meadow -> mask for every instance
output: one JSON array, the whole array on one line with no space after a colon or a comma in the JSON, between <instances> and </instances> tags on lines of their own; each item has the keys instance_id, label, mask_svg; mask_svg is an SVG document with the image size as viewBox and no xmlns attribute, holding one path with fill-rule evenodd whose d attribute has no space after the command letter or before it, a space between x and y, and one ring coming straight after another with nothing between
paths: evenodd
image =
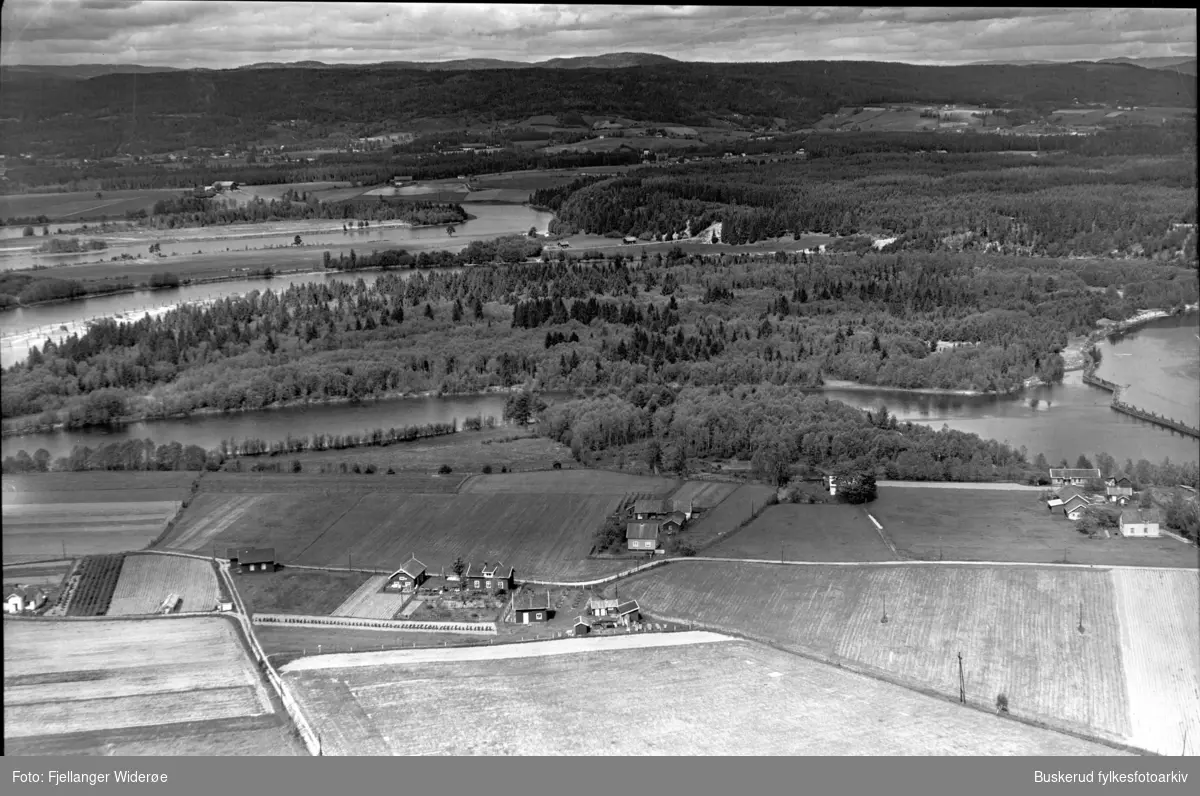
<instances>
[{"instance_id":1,"label":"meadow","mask_svg":"<svg viewBox=\"0 0 1200 796\"><path fill-rule=\"evenodd\" d=\"M844 504L781 504L768 507L746 527L705 550L705 556L720 557L796 561L886 561L895 559L861 508Z\"/></svg>"},{"instance_id":2,"label":"meadow","mask_svg":"<svg viewBox=\"0 0 1200 796\"><path fill-rule=\"evenodd\" d=\"M999 693L1007 695L1011 714L1122 742L1131 732L1129 697L1121 659L1120 631L1110 575L1106 571L964 566L824 566L704 563L697 561L653 570L621 583L621 594L638 599L644 614L680 621L692 620L717 631L726 630L882 676L898 683L957 700L959 687L958 654L962 653L967 702L991 710Z\"/></svg>"},{"instance_id":3,"label":"meadow","mask_svg":"<svg viewBox=\"0 0 1200 796\"><path fill-rule=\"evenodd\" d=\"M219 600L217 577L211 562L177 556L144 554L126 556L106 613L107 616L125 616L156 613L168 594L176 594L182 599L177 610L181 612L211 611Z\"/></svg>"},{"instance_id":4,"label":"meadow","mask_svg":"<svg viewBox=\"0 0 1200 796\"><path fill-rule=\"evenodd\" d=\"M521 657L438 662L416 652L411 663L402 662L404 653L384 665L284 673L324 741L324 754L383 755L950 755L1114 755L1111 749L950 704L889 684L750 643L730 640L696 644L549 654L528 648ZM411 716L439 715L414 733ZM630 697L631 682L637 683L637 698ZM481 649L468 651L481 654L501 652Z\"/></svg>"},{"instance_id":5,"label":"meadow","mask_svg":"<svg viewBox=\"0 0 1200 796\"><path fill-rule=\"evenodd\" d=\"M865 507L879 522L902 556L916 560L981 561L1184 567L1196 568L1199 562L1194 548L1165 536L1157 539L1088 538L1060 513L1049 512L1036 491L997 491L966 488L940 489L880 487L877 500Z\"/></svg>"},{"instance_id":6,"label":"meadow","mask_svg":"<svg viewBox=\"0 0 1200 796\"><path fill-rule=\"evenodd\" d=\"M735 483L715 481L687 481L670 496L676 504L682 503L686 504L690 502L694 509L710 509L716 506L736 491L739 485Z\"/></svg>"},{"instance_id":7,"label":"meadow","mask_svg":"<svg viewBox=\"0 0 1200 796\"><path fill-rule=\"evenodd\" d=\"M373 576L358 572L335 572L294 569L284 569L268 575L250 574L235 576L234 583L249 613L288 613L304 615L324 615L332 613Z\"/></svg>"},{"instance_id":8,"label":"meadow","mask_svg":"<svg viewBox=\"0 0 1200 796\"><path fill-rule=\"evenodd\" d=\"M181 189L146 189L142 190L122 190L104 191L98 199L95 192L42 193L0 196L0 219L46 216L52 221L77 221L105 217L123 217L127 212L140 210L151 211L155 202L165 198L176 197L181 194Z\"/></svg>"},{"instance_id":9,"label":"meadow","mask_svg":"<svg viewBox=\"0 0 1200 796\"><path fill-rule=\"evenodd\" d=\"M63 558L84 555L114 553L144 548L154 541L180 509L181 503L177 501L135 501L129 502L79 503L45 503L3 506L3 559L5 563Z\"/></svg>"},{"instance_id":10,"label":"meadow","mask_svg":"<svg viewBox=\"0 0 1200 796\"><path fill-rule=\"evenodd\" d=\"M763 510L776 493L775 488L754 484L745 484L740 486L713 508L708 510L700 517L687 525L682 535L693 548L700 550L737 531L741 524L750 520L759 512Z\"/></svg>"},{"instance_id":11,"label":"meadow","mask_svg":"<svg viewBox=\"0 0 1200 796\"><path fill-rule=\"evenodd\" d=\"M83 753L212 754L242 745L258 748L260 754L293 754L294 749L279 730L283 723L230 621L218 618L183 618L175 619L94 621L66 623L6 622L4 637L5 754L78 754Z\"/></svg>"},{"instance_id":12,"label":"meadow","mask_svg":"<svg viewBox=\"0 0 1200 796\"><path fill-rule=\"evenodd\" d=\"M470 478L460 489L463 494L549 493L587 495L621 495L634 492L666 495L679 486L679 481L669 478L644 476L598 470L569 470L480 475Z\"/></svg>"}]
</instances>

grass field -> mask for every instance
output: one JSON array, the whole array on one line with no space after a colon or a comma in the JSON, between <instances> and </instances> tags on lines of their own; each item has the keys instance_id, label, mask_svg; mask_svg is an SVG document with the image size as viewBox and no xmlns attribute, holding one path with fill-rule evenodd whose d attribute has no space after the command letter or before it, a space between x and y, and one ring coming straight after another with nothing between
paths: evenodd
<instances>
[{"instance_id":1,"label":"grass field","mask_svg":"<svg viewBox=\"0 0 1200 796\"><path fill-rule=\"evenodd\" d=\"M666 495L679 485L678 481L668 478L642 476L606 471L581 469L537 472L480 475L473 477L463 485L460 491L465 494L544 493L587 495L622 495L633 492L661 494Z\"/></svg>"},{"instance_id":2,"label":"grass field","mask_svg":"<svg viewBox=\"0 0 1200 796\"><path fill-rule=\"evenodd\" d=\"M1165 755L1200 755L1200 624L1197 620L1197 607L1200 603L1200 588L1195 573L1136 570L1112 571L1117 608L1120 617L1122 654L1131 708L1132 744Z\"/></svg>"},{"instance_id":3,"label":"grass field","mask_svg":"<svg viewBox=\"0 0 1200 796\"><path fill-rule=\"evenodd\" d=\"M881 486L878 499L865 509L880 522L902 555L920 560L1008 561L1042 563L1070 563L1151 566L1198 567L1196 549L1168 537L1143 539L1091 539L1075 531L1075 523L1048 511L1036 492L963 489L921 489Z\"/></svg>"},{"instance_id":4,"label":"grass field","mask_svg":"<svg viewBox=\"0 0 1200 796\"><path fill-rule=\"evenodd\" d=\"M305 615L329 615L372 576L363 573L347 572L329 572L291 569L285 569L264 575L250 574L234 576L234 583L250 613L291 613Z\"/></svg>"},{"instance_id":5,"label":"grass field","mask_svg":"<svg viewBox=\"0 0 1200 796\"><path fill-rule=\"evenodd\" d=\"M92 471L88 472L71 472L5 475L3 479L3 501L6 506L11 501L23 502L21 493L40 495L44 493L57 493L53 499L45 499L40 502L68 502L70 493L114 492L113 501L129 501L139 499L141 493L148 490L157 495L162 491L170 492L172 496L145 498L152 500L183 500L200 474L193 472L136 472ZM135 495L120 495L137 491ZM90 502L106 502L98 499Z\"/></svg>"},{"instance_id":6,"label":"grass field","mask_svg":"<svg viewBox=\"0 0 1200 796\"><path fill-rule=\"evenodd\" d=\"M330 612L333 616L357 617L375 619L392 619L408 599L408 595L392 592L384 593L382 590L387 579L384 575L370 577L340 605Z\"/></svg>"},{"instance_id":7,"label":"grass field","mask_svg":"<svg viewBox=\"0 0 1200 796\"><path fill-rule=\"evenodd\" d=\"M449 494L457 492L461 483L467 478L467 474L455 473L444 476L425 473L400 473L390 476L385 473L368 474L315 474L214 472L206 475L201 494L218 492L247 494L262 493L362 493L371 492Z\"/></svg>"},{"instance_id":8,"label":"grass field","mask_svg":"<svg viewBox=\"0 0 1200 796\"><path fill-rule=\"evenodd\" d=\"M79 192L11 195L0 197L0 218L47 216L52 221L77 221L103 217L124 216L126 212L144 209L149 213L157 201L170 197L178 197L181 193L180 189L106 190L99 199L94 192Z\"/></svg>"},{"instance_id":9,"label":"grass field","mask_svg":"<svg viewBox=\"0 0 1200 796\"><path fill-rule=\"evenodd\" d=\"M173 593L182 598L178 610L182 612L211 611L219 600L217 578L211 563L202 560L173 556L147 554L126 556L106 616L123 616L156 613L165 598Z\"/></svg>"},{"instance_id":10,"label":"grass field","mask_svg":"<svg viewBox=\"0 0 1200 796\"><path fill-rule=\"evenodd\" d=\"M753 517L756 512L764 509L768 500L776 494L776 489L767 486L746 484L738 486L736 490L717 505L687 527L682 535L695 549L700 550L735 531L741 524Z\"/></svg>"},{"instance_id":11,"label":"grass field","mask_svg":"<svg viewBox=\"0 0 1200 796\"><path fill-rule=\"evenodd\" d=\"M739 485L735 483L712 481L687 481L676 490L671 496L676 503L686 503L690 501L695 509L711 509L720 503L737 489Z\"/></svg>"},{"instance_id":12,"label":"grass field","mask_svg":"<svg viewBox=\"0 0 1200 796\"><path fill-rule=\"evenodd\" d=\"M5 563L129 551L144 548L163 532L168 522L177 514L181 504L176 501L133 501L93 503L43 503L3 506L3 559ZM133 491L118 493L128 497L137 497Z\"/></svg>"},{"instance_id":13,"label":"grass field","mask_svg":"<svg viewBox=\"0 0 1200 796\"><path fill-rule=\"evenodd\" d=\"M385 665L285 674L322 735L325 754L486 755L1103 755L1113 750L961 707L751 643L728 641L681 646L610 650L494 660ZM439 715L415 732L412 716ZM636 698L630 696L630 682L638 683Z\"/></svg>"},{"instance_id":14,"label":"grass field","mask_svg":"<svg viewBox=\"0 0 1200 796\"><path fill-rule=\"evenodd\" d=\"M426 474L434 472L444 463L454 469L450 481L457 477L480 473L483 466L490 465L497 474L503 466L513 471L549 469L558 461L565 470L577 467L567 447L546 438L517 435L511 427L475 432L468 432L380 447L373 447L342 451L307 452L290 457L300 461L306 473L319 470L320 463L374 464L382 476L389 467L401 474ZM400 476L387 476L390 482Z\"/></svg>"},{"instance_id":15,"label":"grass field","mask_svg":"<svg viewBox=\"0 0 1200 796\"><path fill-rule=\"evenodd\" d=\"M6 622L4 637L4 708L6 752L31 754L95 752L102 738L115 731L115 749L138 749L144 754L209 753L211 748L229 748L230 734L265 728L267 736L277 739L274 753L291 753L274 725L263 719L274 712L268 693L245 654L233 623L219 618L187 618L181 619L97 621L72 623Z\"/></svg>"},{"instance_id":16,"label":"grass field","mask_svg":"<svg viewBox=\"0 0 1200 796\"><path fill-rule=\"evenodd\" d=\"M670 619L694 620L716 629L726 629L885 675L902 683L957 698L959 687L957 653L963 654L967 700L973 704L992 708L998 693L1007 694L1011 713L1079 731L1088 731L1116 740L1127 738L1131 724L1115 602L1108 571L934 566L841 567L687 563L651 571L623 583L620 593L638 599L645 613ZM1077 631L1081 604L1085 633ZM881 623L886 604L888 623Z\"/></svg>"},{"instance_id":17,"label":"grass field","mask_svg":"<svg viewBox=\"0 0 1200 796\"><path fill-rule=\"evenodd\" d=\"M556 489L543 479L540 487L525 481L524 491L516 492L521 481L509 481L504 489L449 495L380 492L354 493L308 491L253 495L200 493L159 547L210 554L214 549L221 555L227 547L254 546L274 547L281 563L314 566L367 566L390 572L414 554L434 572L450 567L457 556L467 561L501 561L515 567L519 576L547 579L595 576L613 571L620 563L587 560L594 530L620 501L620 485L589 489L582 481ZM550 474L559 478L589 473L557 472ZM512 479L525 479L542 474L515 474Z\"/></svg>"},{"instance_id":18,"label":"grass field","mask_svg":"<svg viewBox=\"0 0 1200 796\"><path fill-rule=\"evenodd\" d=\"M705 556L798 561L878 561L895 560L864 512L857 507L843 504L781 504L767 507L750 525L705 550Z\"/></svg>"},{"instance_id":19,"label":"grass field","mask_svg":"<svg viewBox=\"0 0 1200 796\"><path fill-rule=\"evenodd\" d=\"M374 630L362 630L354 628L330 627L300 627L257 625L255 629L255 634L263 648L277 666L296 658L317 654L319 644L323 652L338 651L344 652L399 648L416 646L421 647L463 644L464 638L463 634ZM467 641L480 641L480 636L468 637Z\"/></svg>"}]
</instances>

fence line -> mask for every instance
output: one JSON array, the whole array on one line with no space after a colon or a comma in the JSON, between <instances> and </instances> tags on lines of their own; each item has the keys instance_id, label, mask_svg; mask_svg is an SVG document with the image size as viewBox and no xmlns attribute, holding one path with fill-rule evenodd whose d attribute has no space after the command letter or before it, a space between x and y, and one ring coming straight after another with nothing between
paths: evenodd
<instances>
[{"instance_id":1,"label":"fence line","mask_svg":"<svg viewBox=\"0 0 1200 796\"><path fill-rule=\"evenodd\" d=\"M439 632L493 634L497 633L496 623L492 622L469 623L465 622L444 622L370 619L351 617L341 617L255 613L251 620L254 625L280 625L310 627L341 627L371 630L395 630L415 632Z\"/></svg>"}]
</instances>

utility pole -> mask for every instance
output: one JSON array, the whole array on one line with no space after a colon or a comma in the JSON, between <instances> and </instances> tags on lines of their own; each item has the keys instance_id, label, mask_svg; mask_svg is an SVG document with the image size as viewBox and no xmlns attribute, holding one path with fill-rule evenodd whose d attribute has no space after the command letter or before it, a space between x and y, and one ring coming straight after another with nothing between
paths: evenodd
<instances>
[{"instance_id":1,"label":"utility pole","mask_svg":"<svg viewBox=\"0 0 1200 796\"><path fill-rule=\"evenodd\" d=\"M960 682L960 703L965 704L965 680L963 670L963 660L961 650L958 655Z\"/></svg>"},{"instance_id":2,"label":"utility pole","mask_svg":"<svg viewBox=\"0 0 1200 796\"><path fill-rule=\"evenodd\" d=\"M1080 601L1079 608L1079 621L1078 630L1080 634L1083 634L1085 631L1083 623L1083 606L1082 601Z\"/></svg>"},{"instance_id":3,"label":"utility pole","mask_svg":"<svg viewBox=\"0 0 1200 796\"><path fill-rule=\"evenodd\" d=\"M886 611L886 596L883 599L883 614L881 620L881 624L887 624L889 620Z\"/></svg>"}]
</instances>

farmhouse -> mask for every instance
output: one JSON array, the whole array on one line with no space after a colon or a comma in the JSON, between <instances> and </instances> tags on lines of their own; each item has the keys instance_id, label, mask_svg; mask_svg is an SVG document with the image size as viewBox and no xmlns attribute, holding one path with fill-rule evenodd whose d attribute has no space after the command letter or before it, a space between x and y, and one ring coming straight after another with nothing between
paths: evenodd
<instances>
[{"instance_id":1,"label":"farmhouse","mask_svg":"<svg viewBox=\"0 0 1200 796\"><path fill-rule=\"evenodd\" d=\"M591 616L615 616L620 601L616 599L590 598L586 605L587 613Z\"/></svg>"},{"instance_id":2,"label":"farmhouse","mask_svg":"<svg viewBox=\"0 0 1200 796\"><path fill-rule=\"evenodd\" d=\"M239 572L274 572L276 568L276 554L274 548L246 548L238 551L237 559L239 567Z\"/></svg>"},{"instance_id":3,"label":"farmhouse","mask_svg":"<svg viewBox=\"0 0 1200 796\"><path fill-rule=\"evenodd\" d=\"M15 590L6 597L4 603L4 612L12 614L17 614L27 611L34 611L42 607L47 602L47 596L44 592L39 590L35 594L30 592L27 587L18 585Z\"/></svg>"},{"instance_id":4,"label":"farmhouse","mask_svg":"<svg viewBox=\"0 0 1200 796\"><path fill-rule=\"evenodd\" d=\"M1088 469L1078 468L1050 468L1049 473L1052 485L1059 485L1070 484L1078 486L1086 486L1093 482L1101 479L1100 470L1095 468Z\"/></svg>"},{"instance_id":5,"label":"farmhouse","mask_svg":"<svg viewBox=\"0 0 1200 796\"><path fill-rule=\"evenodd\" d=\"M1106 495L1109 501L1118 503L1124 505L1132 498L1133 490L1133 485L1131 479L1123 475L1110 476L1106 481Z\"/></svg>"},{"instance_id":6,"label":"farmhouse","mask_svg":"<svg viewBox=\"0 0 1200 796\"><path fill-rule=\"evenodd\" d=\"M515 598L512 606L513 616L513 622L521 624L528 624L532 622L545 622L552 618L553 612L551 608L549 592L546 592L544 603L540 598L536 599L531 596L527 605L519 606L515 605Z\"/></svg>"},{"instance_id":7,"label":"farmhouse","mask_svg":"<svg viewBox=\"0 0 1200 796\"><path fill-rule=\"evenodd\" d=\"M1122 535L1128 537L1160 537L1160 518L1157 510L1152 508L1148 509L1130 507L1122 510L1120 519Z\"/></svg>"},{"instance_id":8,"label":"farmhouse","mask_svg":"<svg viewBox=\"0 0 1200 796\"><path fill-rule=\"evenodd\" d=\"M1059 499L1064 502L1074 497L1082 497L1087 495L1087 491L1077 486L1069 485L1058 488L1055 492Z\"/></svg>"},{"instance_id":9,"label":"farmhouse","mask_svg":"<svg viewBox=\"0 0 1200 796\"><path fill-rule=\"evenodd\" d=\"M414 555L410 555L410 559L396 571L389 576L385 588L391 590L409 591L417 588L428 579L426 566L416 559Z\"/></svg>"},{"instance_id":10,"label":"farmhouse","mask_svg":"<svg viewBox=\"0 0 1200 796\"><path fill-rule=\"evenodd\" d=\"M510 567L502 568L500 564L489 565L487 561L480 565L470 565L463 576L463 581L469 589L493 592L510 591L514 588L514 569Z\"/></svg>"},{"instance_id":11,"label":"farmhouse","mask_svg":"<svg viewBox=\"0 0 1200 796\"><path fill-rule=\"evenodd\" d=\"M659 521L644 521L642 522L631 522L627 524L626 535L628 550L651 552L658 548L658 538L661 526Z\"/></svg>"}]
</instances>

